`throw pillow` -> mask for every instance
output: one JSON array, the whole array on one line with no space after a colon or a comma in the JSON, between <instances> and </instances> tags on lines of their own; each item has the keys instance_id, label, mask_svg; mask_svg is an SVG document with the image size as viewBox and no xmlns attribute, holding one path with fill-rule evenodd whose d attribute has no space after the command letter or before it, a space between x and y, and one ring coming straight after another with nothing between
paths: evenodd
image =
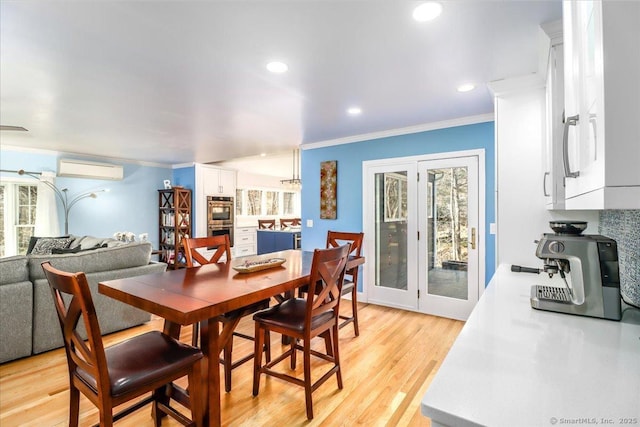
<instances>
[{"instance_id":1,"label":"throw pillow","mask_svg":"<svg viewBox=\"0 0 640 427\"><path fill-rule=\"evenodd\" d=\"M42 238L38 239L33 248L30 254L37 255L48 255L52 253L52 248L64 249L68 247L74 238L70 237L66 237L64 238Z\"/></svg>"},{"instance_id":2,"label":"throw pillow","mask_svg":"<svg viewBox=\"0 0 640 427\"><path fill-rule=\"evenodd\" d=\"M51 254L72 254L77 253L81 251L81 246L77 246L72 248L71 247L67 248L59 248L55 247L51 249Z\"/></svg>"},{"instance_id":3,"label":"throw pillow","mask_svg":"<svg viewBox=\"0 0 640 427\"><path fill-rule=\"evenodd\" d=\"M46 238L57 238L55 239L64 238L70 237L72 236L64 235L66 236L52 237L40 237L32 236L30 239L28 247L26 254L27 255L31 254L32 251L35 245L39 239Z\"/></svg>"}]
</instances>

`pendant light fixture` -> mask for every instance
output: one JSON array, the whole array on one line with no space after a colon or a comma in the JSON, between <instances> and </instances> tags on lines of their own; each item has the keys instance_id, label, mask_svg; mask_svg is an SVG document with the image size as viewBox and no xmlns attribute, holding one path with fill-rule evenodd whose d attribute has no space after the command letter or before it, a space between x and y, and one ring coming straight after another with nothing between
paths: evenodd
<instances>
[{"instance_id":1,"label":"pendant light fixture","mask_svg":"<svg viewBox=\"0 0 640 427\"><path fill-rule=\"evenodd\" d=\"M292 179L281 180L281 184L288 186L288 188L299 190L302 184L300 177L300 154L299 149L296 148L293 152Z\"/></svg>"}]
</instances>

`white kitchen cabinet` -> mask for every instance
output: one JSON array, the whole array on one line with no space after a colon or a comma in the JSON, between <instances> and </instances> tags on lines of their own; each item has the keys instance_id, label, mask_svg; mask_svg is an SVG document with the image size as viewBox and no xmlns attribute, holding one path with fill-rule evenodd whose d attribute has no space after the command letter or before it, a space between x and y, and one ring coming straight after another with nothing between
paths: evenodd
<instances>
[{"instance_id":1,"label":"white kitchen cabinet","mask_svg":"<svg viewBox=\"0 0 640 427\"><path fill-rule=\"evenodd\" d=\"M543 77L536 75L525 76L491 82L488 87L494 94L495 115L496 161L496 264L503 263L531 266L540 265L540 260L535 256L536 242L542 233L550 232L549 220L572 220L587 221L589 225L586 233L598 233L598 211L564 211L560 209L549 210L545 208L545 199L542 188L543 157L541 151L545 137L545 90Z\"/></svg>"},{"instance_id":2,"label":"white kitchen cabinet","mask_svg":"<svg viewBox=\"0 0 640 427\"><path fill-rule=\"evenodd\" d=\"M541 26L548 38L546 81L545 135L543 149L543 184L542 189L545 199L547 209L565 209L565 194L562 149L564 98L564 63L562 29L562 21L555 21Z\"/></svg>"},{"instance_id":3,"label":"white kitchen cabinet","mask_svg":"<svg viewBox=\"0 0 640 427\"><path fill-rule=\"evenodd\" d=\"M529 75L518 78L506 79L490 83L489 88L493 91L496 119L495 137L496 141L496 261L524 265L536 265L535 248L533 241L539 238L540 234L549 230L548 221L551 215L545 208L545 199L543 194L541 174L543 161L541 150L544 139L545 104L543 78L535 75Z\"/></svg>"},{"instance_id":4,"label":"white kitchen cabinet","mask_svg":"<svg viewBox=\"0 0 640 427\"><path fill-rule=\"evenodd\" d=\"M234 239L235 243L233 249L233 257L235 258L243 256L255 255L257 252L256 245L256 241L257 227L235 227L235 235Z\"/></svg>"},{"instance_id":5,"label":"white kitchen cabinet","mask_svg":"<svg viewBox=\"0 0 640 427\"><path fill-rule=\"evenodd\" d=\"M220 194L226 196L235 197L236 193L237 171L235 170L223 169L219 169L219 188Z\"/></svg>"},{"instance_id":6,"label":"white kitchen cabinet","mask_svg":"<svg viewBox=\"0 0 640 427\"><path fill-rule=\"evenodd\" d=\"M640 1L564 1L563 6L563 16L565 64L565 123L563 139L563 160L565 177L565 208L570 209L640 209L640 79L640 50L637 45L640 38Z\"/></svg>"},{"instance_id":7,"label":"white kitchen cabinet","mask_svg":"<svg viewBox=\"0 0 640 427\"><path fill-rule=\"evenodd\" d=\"M202 187L205 196L226 196L235 197L236 185L236 170L223 169L206 165L200 165L199 169L200 171Z\"/></svg>"}]
</instances>

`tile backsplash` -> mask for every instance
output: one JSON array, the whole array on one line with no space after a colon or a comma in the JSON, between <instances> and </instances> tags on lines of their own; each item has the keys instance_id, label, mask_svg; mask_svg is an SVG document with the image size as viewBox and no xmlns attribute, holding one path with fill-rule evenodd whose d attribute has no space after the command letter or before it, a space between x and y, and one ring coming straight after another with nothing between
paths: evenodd
<instances>
[{"instance_id":1,"label":"tile backsplash","mask_svg":"<svg viewBox=\"0 0 640 427\"><path fill-rule=\"evenodd\" d=\"M600 212L599 219L599 234L616 240L618 248L618 252L620 273L621 291L626 301L640 307L640 210L605 210Z\"/></svg>"}]
</instances>

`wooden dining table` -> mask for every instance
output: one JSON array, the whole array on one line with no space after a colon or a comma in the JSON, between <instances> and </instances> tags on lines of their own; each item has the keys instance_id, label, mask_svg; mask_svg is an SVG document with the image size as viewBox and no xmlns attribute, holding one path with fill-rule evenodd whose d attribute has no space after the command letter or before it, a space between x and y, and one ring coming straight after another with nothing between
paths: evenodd
<instances>
[{"instance_id":1,"label":"wooden dining table","mask_svg":"<svg viewBox=\"0 0 640 427\"><path fill-rule=\"evenodd\" d=\"M164 332L174 337L179 338L181 327L201 322L200 335L201 347L207 361L205 392L206 396L204 425L221 426L219 354L232 337L233 332L240 320L239 316L232 321L224 323L221 330L217 317L269 298L284 294L292 294L295 289L308 283L314 253L295 249L261 255L235 259L226 263L209 264L189 269L170 270L166 272L100 282L98 288L100 293L161 317L165 319ZM286 261L280 266L250 273L241 273L232 268L243 264L247 259L251 261L272 259L281 258ZM348 269L364 264L364 257L350 257L347 265Z\"/></svg>"}]
</instances>

